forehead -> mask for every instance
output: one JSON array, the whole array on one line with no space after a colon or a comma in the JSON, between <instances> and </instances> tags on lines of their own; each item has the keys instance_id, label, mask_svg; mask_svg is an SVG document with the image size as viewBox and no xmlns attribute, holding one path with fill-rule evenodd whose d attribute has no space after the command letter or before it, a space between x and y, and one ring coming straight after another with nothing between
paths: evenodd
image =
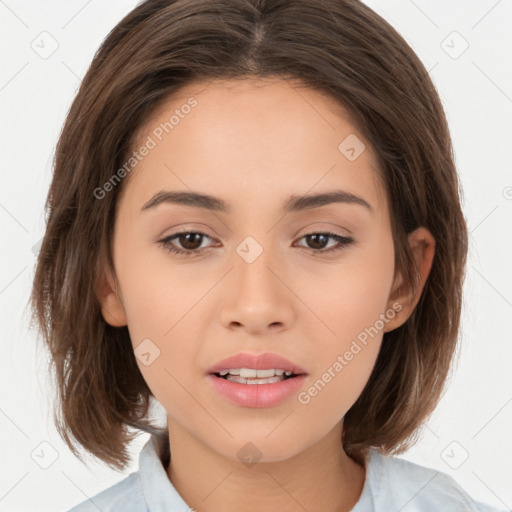
<instances>
[{"instance_id":1,"label":"forehead","mask_svg":"<svg viewBox=\"0 0 512 512\"><path fill-rule=\"evenodd\" d=\"M376 159L372 148L353 123L342 105L331 97L309 88L299 82L280 79L249 78L245 80L215 80L187 85L161 104L139 130L133 144L134 151L151 141L152 148L136 167L127 183L128 193L140 206L161 189L200 190L216 196L230 196L244 189L252 192L251 197L274 197L281 202L287 196L341 187L351 192L362 192L374 202L387 207Z\"/></svg>"}]
</instances>

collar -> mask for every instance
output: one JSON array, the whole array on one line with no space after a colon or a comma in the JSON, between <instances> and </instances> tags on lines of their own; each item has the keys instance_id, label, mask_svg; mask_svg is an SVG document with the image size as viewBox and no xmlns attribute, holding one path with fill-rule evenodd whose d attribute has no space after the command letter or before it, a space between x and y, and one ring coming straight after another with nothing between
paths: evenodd
<instances>
[{"instance_id":1,"label":"collar","mask_svg":"<svg viewBox=\"0 0 512 512\"><path fill-rule=\"evenodd\" d=\"M168 438L158 436L153 434L140 452L139 461L139 471L143 493L148 507L148 512L190 512L190 508L176 490L169 479L166 472L165 466L167 466L169 449L169 442Z\"/></svg>"},{"instance_id":2,"label":"collar","mask_svg":"<svg viewBox=\"0 0 512 512\"><path fill-rule=\"evenodd\" d=\"M143 493L148 507L148 512L190 512L191 508L185 502L174 487L168 477L166 471L170 456L169 441L168 436L158 436L153 433L139 454L139 471ZM369 510L374 510L375 502L375 492L379 489L382 476L382 463L383 455L371 447L365 464L366 476L361 496L351 512L365 512Z\"/></svg>"}]
</instances>

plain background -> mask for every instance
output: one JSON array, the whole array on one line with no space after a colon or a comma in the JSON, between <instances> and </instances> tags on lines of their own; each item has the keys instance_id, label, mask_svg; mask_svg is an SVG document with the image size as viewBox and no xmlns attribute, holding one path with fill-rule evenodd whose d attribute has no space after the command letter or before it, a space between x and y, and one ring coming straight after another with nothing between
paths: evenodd
<instances>
[{"instance_id":1,"label":"plain background","mask_svg":"<svg viewBox=\"0 0 512 512\"><path fill-rule=\"evenodd\" d=\"M446 392L430 422L422 429L416 446L400 457L451 474L473 497L499 507L512 509L512 447L511 324L512 312L511 231L512 209L512 0L434 1L421 0L365 1L394 26L409 43L430 72L445 107L452 134L455 156L464 191L463 205L470 232L470 252L466 283L460 358ZM135 0L45 0L0 0L0 38L2 50L0 59L1 157L0 221L1 233L0 301L1 326L0 474L0 511L63 511L117 482L138 467L138 452L149 436L143 433L131 446L135 461L125 473L114 472L96 462L87 467L74 457L58 435L52 422L51 385L45 373L47 355L36 349L36 334L28 330L27 304L39 242L44 232L44 203L51 176L53 153L65 116L85 72L99 44L120 19L136 5Z\"/></svg>"}]
</instances>

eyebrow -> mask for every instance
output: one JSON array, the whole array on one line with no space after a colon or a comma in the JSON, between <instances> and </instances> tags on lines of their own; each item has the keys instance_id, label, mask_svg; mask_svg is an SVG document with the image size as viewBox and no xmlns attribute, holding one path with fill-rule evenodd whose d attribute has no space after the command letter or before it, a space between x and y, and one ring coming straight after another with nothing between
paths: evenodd
<instances>
[{"instance_id":1,"label":"eyebrow","mask_svg":"<svg viewBox=\"0 0 512 512\"><path fill-rule=\"evenodd\" d=\"M177 191L168 191L162 190L156 194L141 207L141 212L154 208L159 205L166 203L182 205L214 211L229 213L231 212L229 205L222 199L209 195L195 192ZM300 196L293 195L284 203L283 209L284 213L296 212L320 207L335 203L352 204L359 205L365 207L369 212L373 213L373 208L366 200L349 192L341 190L334 190L332 191L312 195Z\"/></svg>"}]
</instances>

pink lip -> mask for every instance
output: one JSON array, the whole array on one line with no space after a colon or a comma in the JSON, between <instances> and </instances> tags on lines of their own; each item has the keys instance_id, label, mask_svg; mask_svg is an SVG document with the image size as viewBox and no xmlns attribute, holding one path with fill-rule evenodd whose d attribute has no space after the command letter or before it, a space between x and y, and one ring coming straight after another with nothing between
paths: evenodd
<instances>
[{"instance_id":1,"label":"pink lip","mask_svg":"<svg viewBox=\"0 0 512 512\"><path fill-rule=\"evenodd\" d=\"M218 362L207 371L207 377L214 390L231 402L240 406L258 408L270 407L276 405L296 392L302 385L307 375L306 371L298 365L276 354L268 353L256 354L240 353ZM238 369L236 368L265 369L281 369L291 372L297 376L282 381L270 384L239 384L214 375L224 369Z\"/></svg>"},{"instance_id":2,"label":"pink lip","mask_svg":"<svg viewBox=\"0 0 512 512\"><path fill-rule=\"evenodd\" d=\"M298 365L276 354L270 353L253 354L247 353L240 353L222 360L207 370L208 374L217 373L224 369L250 368L251 369L282 369L286 371L290 371L297 375L306 373L306 371Z\"/></svg>"},{"instance_id":3,"label":"pink lip","mask_svg":"<svg viewBox=\"0 0 512 512\"><path fill-rule=\"evenodd\" d=\"M258 408L270 407L276 405L298 391L306 378L306 374L302 374L295 377L271 384L242 384L226 380L213 374L209 374L207 377L214 390L233 403L240 406Z\"/></svg>"}]
</instances>

